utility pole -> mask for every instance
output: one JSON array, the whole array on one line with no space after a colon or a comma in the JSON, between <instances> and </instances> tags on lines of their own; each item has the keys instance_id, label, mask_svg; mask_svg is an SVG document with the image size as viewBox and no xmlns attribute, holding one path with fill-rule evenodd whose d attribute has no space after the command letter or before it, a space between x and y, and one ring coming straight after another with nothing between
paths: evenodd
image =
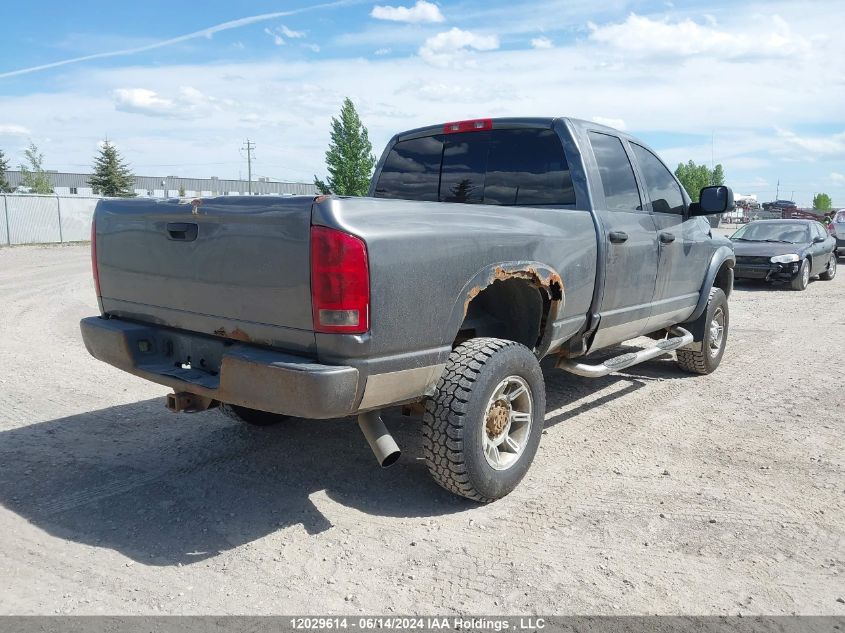
<instances>
[{"instance_id":1,"label":"utility pole","mask_svg":"<svg viewBox=\"0 0 845 633\"><path fill-rule=\"evenodd\" d=\"M776 196L776 200L780 199L779 198L779 180L778 178L777 185Z\"/></svg>"},{"instance_id":2,"label":"utility pole","mask_svg":"<svg viewBox=\"0 0 845 633\"><path fill-rule=\"evenodd\" d=\"M715 164L714 155L714 141L715 131L711 129L711 171L715 170L714 169L714 162Z\"/></svg>"},{"instance_id":3,"label":"utility pole","mask_svg":"<svg viewBox=\"0 0 845 633\"><path fill-rule=\"evenodd\" d=\"M253 156L253 152L255 148L255 143L247 139L242 149L245 149L247 154L248 168L248 195L252 195L251 168L251 164Z\"/></svg>"}]
</instances>

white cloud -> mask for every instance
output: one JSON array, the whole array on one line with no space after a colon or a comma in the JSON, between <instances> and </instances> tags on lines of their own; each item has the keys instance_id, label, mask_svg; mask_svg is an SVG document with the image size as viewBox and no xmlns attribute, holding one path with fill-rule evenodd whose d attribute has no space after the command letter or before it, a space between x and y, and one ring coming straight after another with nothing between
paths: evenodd
<instances>
[{"instance_id":1,"label":"white cloud","mask_svg":"<svg viewBox=\"0 0 845 633\"><path fill-rule=\"evenodd\" d=\"M0 124L0 137L7 136L21 136L19 137L29 136L31 133L29 129L25 127L20 125L10 124Z\"/></svg>"},{"instance_id":2,"label":"white cloud","mask_svg":"<svg viewBox=\"0 0 845 633\"><path fill-rule=\"evenodd\" d=\"M296 31L291 29L284 25L280 26L281 31L285 36L289 38L294 39L302 38L306 36L306 31Z\"/></svg>"},{"instance_id":3,"label":"white cloud","mask_svg":"<svg viewBox=\"0 0 845 633\"><path fill-rule=\"evenodd\" d=\"M382 47L374 51L374 55L379 56L387 55L388 54L392 52L391 48Z\"/></svg>"},{"instance_id":4,"label":"white cloud","mask_svg":"<svg viewBox=\"0 0 845 633\"><path fill-rule=\"evenodd\" d=\"M264 33L273 38L275 45L280 46L285 44L286 42L285 38L290 39L297 39L304 38L308 33L304 31L296 31L291 29L284 25L272 28L266 27L263 29Z\"/></svg>"},{"instance_id":5,"label":"white cloud","mask_svg":"<svg viewBox=\"0 0 845 633\"><path fill-rule=\"evenodd\" d=\"M470 49L478 51L487 51L499 49L499 39L494 35L481 35L454 27L448 31L442 32L427 39L419 50L420 57L432 65L444 67L467 61Z\"/></svg>"},{"instance_id":6,"label":"white cloud","mask_svg":"<svg viewBox=\"0 0 845 633\"><path fill-rule=\"evenodd\" d=\"M314 43L304 43L303 42L302 47L307 49L310 50L315 53L319 53L321 49L320 46Z\"/></svg>"},{"instance_id":7,"label":"white cloud","mask_svg":"<svg viewBox=\"0 0 845 633\"><path fill-rule=\"evenodd\" d=\"M141 88L120 88L113 91L115 109L119 111L145 115L155 117L183 119L194 119L204 116L213 105L215 99L209 97L193 87L181 87L175 96L171 98L162 96L152 90Z\"/></svg>"},{"instance_id":8,"label":"white cloud","mask_svg":"<svg viewBox=\"0 0 845 633\"><path fill-rule=\"evenodd\" d=\"M377 5L373 7L370 15L374 18L382 20L394 21L410 23L422 23L426 22L437 23L444 21L444 17L439 8L436 4L422 0L417 0L416 4L412 7L396 6L383 6Z\"/></svg>"},{"instance_id":9,"label":"white cloud","mask_svg":"<svg viewBox=\"0 0 845 633\"><path fill-rule=\"evenodd\" d=\"M424 102L439 102L455 104L459 103L466 104L478 104L495 100L498 94L505 91L515 95L516 87L497 81L494 85L484 81L480 82L469 80L463 82L447 81L440 81L420 81L410 82L397 89L397 94L412 95Z\"/></svg>"},{"instance_id":10,"label":"white cloud","mask_svg":"<svg viewBox=\"0 0 845 633\"><path fill-rule=\"evenodd\" d=\"M838 185L842 185L845 184L845 175L837 172L831 172L829 177L832 182Z\"/></svg>"},{"instance_id":11,"label":"white cloud","mask_svg":"<svg viewBox=\"0 0 845 633\"><path fill-rule=\"evenodd\" d=\"M753 37L749 36L750 28L733 32L720 29L713 16L707 16L706 25L699 24L689 18L675 22L665 19L654 19L632 13L624 22L598 26L589 22L590 34L588 39L628 53L649 57L670 55L686 57L700 55L705 55L726 59L790 58L807 55L811 47L807 39L795 35L786 20L776 14L770 18L770 24L756 26ZM760 31L761 27L768 30Z\"/></svg>"},{"instance_id":12,"label":"white cloud","mask_svg":"<svg viewBox=\"0 0 845 633\"><path fill-rule=\"evenodd\" d=\"M273 38L275 45L280 46L285 44L284 38L279 34L275 32L275 30L268 28L263 28L264 33Z\"/></svg>"},{"instance_id":13,"label":"white cloud","mask_svg":"<svg viewBox=\"0 0 845 633\"><path fill-rule=\"evenodd\" d=\"M531 39L531 46L535 49L550 49L554 47L553 42L549 38L541 36L536 38Z\"/></svg>"},{"instance_id":14,"label":"white cloud","mask_svg":"<svg viewBox=\"0 0 845 633\"><path fill-rule=\"evenodd\" d=\"M626 124L624 120L620 118L610 118L598 116L591 117L593 122L620 130L626 130Z\"/></svg>"},{"instance_id":15,"label":"white cloud","mask_svg":"<svg viewBox=\"0 0 845 633\"><path fill-rule=\"evenodd\" d=\"M778 137L786 143L785 153L799 152L802 154L794 157L798 158L813 159L817 157L845 157L845 131L820 137L801 136L789 130L776 128Z\"/></svg>"}]
</instances>

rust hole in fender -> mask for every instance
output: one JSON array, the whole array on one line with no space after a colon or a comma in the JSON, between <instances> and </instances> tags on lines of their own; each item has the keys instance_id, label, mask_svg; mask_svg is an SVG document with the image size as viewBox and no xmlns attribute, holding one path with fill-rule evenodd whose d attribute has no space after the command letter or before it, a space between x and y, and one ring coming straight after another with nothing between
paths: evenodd
<instances>
[{"instance_id":1,"label":"rust hole in fender","mask_svg":"<svg viewBox=\"0 0 845 633\"><path fill-rule=\"evenodd\" d=\"M529 267L522 269L507 270L500 266L497 266L487 284L473 287L468 293L464 306L464 316L466 316L471 302L476 297L491 284L496 281L503 281L511 279L518 279L527 281L537 288L545 291L552 302L559 301L563 298L563 283L561 278L557 273L541 274L535 267Z\"/></svg>"}]
</instances>

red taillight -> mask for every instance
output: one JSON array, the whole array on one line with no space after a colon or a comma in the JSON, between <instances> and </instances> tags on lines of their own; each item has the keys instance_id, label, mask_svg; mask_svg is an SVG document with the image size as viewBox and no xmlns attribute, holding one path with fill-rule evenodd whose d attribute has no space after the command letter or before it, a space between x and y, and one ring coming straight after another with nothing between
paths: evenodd
<instances>
[{"instance_id":1,"label":"red taillight","mask_svg":"<svg viewBox=\"0 0 845 633\"><path fill-rule=\"evenodd\" d=\"M492 119L477 119L473 120L469 120L446 123L442 131L446 134L465 132L489 130L492 129L493 124Z\"/></svg>"},{"instance_id":2,"label":"red taillight","mask_svg":"<svg viewBox=\"0 0 845 633\"><path fill-rule=\"evenodd\" d=\"M361 334L369 331L369 274L366 244L359 238L335 229L317 226L311 226L311 288L313 327L316 332Z\"/></svg>"},{"instance_id":3,"label":"red taillight","mask_svg":"<svg viewBox=\"0 0 845 633\"><path fill-rule=\"evenodd\" d=\"M92 270L97 298L101 296L100 284L97 259L96 236L96 221L94 217L91 226L91 254Z\"/></svg>"}]
</instances>

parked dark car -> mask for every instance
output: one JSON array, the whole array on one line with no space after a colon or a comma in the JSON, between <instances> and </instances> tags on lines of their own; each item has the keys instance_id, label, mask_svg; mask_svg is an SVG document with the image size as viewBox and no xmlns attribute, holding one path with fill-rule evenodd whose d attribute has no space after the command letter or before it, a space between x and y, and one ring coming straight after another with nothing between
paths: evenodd
<instances>
[{"instance_id":1,"label":"parked dark car","mask_svg":"<svg viewBox=\"0 0 845 633\"><path fill-rule=\"evenodd\" d=\"M836 251L840 257L845 255L845 210L839 210L834 216L832 221L828 226L828 230L830 234L836 241Z\"/></svg>"},{"instance_id":2,"label":"parked dark car","mask_svg":"<svg viewBox=\"0 0 845 633\"><path fill-rule=\"evenodd\" d=\"M752 222L736 231L730 238L733 243L736 256L735 277L739 279L763 279L767 281L788 282L793 290L805 290L811 277L817 275L823 280L831 280L835 277L837 260L835 250L837 242L819 222L812 220L761 220Z\"/></svg>"},{"instance_id":3,"label":"parked dark car","mask_svg":"<svg viewBox=\"0 0 845 633\"><path fill-rule=\"evenodd\" d=\"M766 202L762 204L763 209L767 211L786 211L793 210L797 209L797 205L794 201L786 200L777 200L772 202Z\"/></svg>"}]
</instances>

